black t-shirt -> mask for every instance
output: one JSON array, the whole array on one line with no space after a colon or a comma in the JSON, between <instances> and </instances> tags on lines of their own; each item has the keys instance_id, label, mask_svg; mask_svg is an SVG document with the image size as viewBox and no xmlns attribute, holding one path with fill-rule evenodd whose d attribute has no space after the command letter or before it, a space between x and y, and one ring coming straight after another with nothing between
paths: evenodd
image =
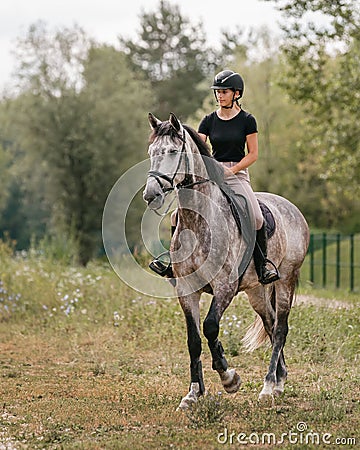
<instances>
[{"instance_id":1,"label":"black t-shirt","mask_svg":"<svg viewBox=\"0 0 360 450\"><path fill-rule=\"evenodd\" d=\"M245 155L245 150L246 136L257 132L257 125L255 117L243 110L242 109L236 116L229 120L220 119L215 111L204 117L199 125L198 132L203 134L209 137L212 148L212 152L215 159L219 161L226 162L232 161L239 162Z\"/></svg>"}]
</instances>

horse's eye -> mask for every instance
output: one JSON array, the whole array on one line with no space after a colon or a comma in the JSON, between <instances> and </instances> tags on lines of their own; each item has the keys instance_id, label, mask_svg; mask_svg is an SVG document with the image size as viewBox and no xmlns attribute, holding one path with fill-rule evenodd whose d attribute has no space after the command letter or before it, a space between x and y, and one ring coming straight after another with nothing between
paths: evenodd
<instances>
[{"instance_id":1,"label":"horse's eye","mask_svg":"<svg viewBox=\"0 0 360 450\"><path fill-rule=\"evenodd\" d=\"M179 150L176 148L172 148L174 149L170 149L169 153L174 154L178 153Z\"/></svg>"}]
</instances>

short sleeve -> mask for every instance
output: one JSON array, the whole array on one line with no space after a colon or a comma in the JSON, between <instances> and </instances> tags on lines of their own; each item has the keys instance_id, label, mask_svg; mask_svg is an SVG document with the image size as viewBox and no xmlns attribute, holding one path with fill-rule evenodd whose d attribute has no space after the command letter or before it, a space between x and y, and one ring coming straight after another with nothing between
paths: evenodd
<instances>
[{"instance_id":1,"label":"short sleeve","mask_svg":"<svg viewBox=\"0 0 360 450\"><path fill-rule=\"evenodd\" d=\"M210 133L209 126L209 116L205 116L201 121L198 128L198 133L205 134L203 135L209 136L209 131Z\"/></svg>"},{"instance_id":2,"label":"short sleeve","mask_svg":"<svg viewBox=\"0 0 360 450\"><path fill-rule=\"evenodd\" d=\"M256 119L255 118L252 114L248 114L246 118L245 134L246 136L258 132Z\"/></svg>"}]
</instances>

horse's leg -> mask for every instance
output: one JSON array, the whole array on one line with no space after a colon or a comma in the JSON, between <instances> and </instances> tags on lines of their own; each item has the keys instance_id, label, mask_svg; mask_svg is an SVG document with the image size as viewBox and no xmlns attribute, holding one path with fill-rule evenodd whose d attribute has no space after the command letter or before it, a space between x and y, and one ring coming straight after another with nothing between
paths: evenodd
<instances>
[{"instance_id":1,"label":"horse's leg","mask_svg":"<svg viewBox=\"0 0 360 450\"><path fill-rule=\"evenodd\" d=\"M273 394L278 396L280 395L284 392L284 388L287 377L287 372L284 355L283 350L282 349L279 359L276 371L276 383L273 392Z\"/></svg>"},{"instance_id":2,"label":"horse's leg","mask_svg":"<svg viewBox=\"0 0 360 450\"><path fill-rule=\"evenodd\" d=\"M295 283L290 280L286 280L286 278L282 278L282 280L276 283L275 288L276 301L275 310L275 320L273 328L272 343L272 354L267 375L266 375L263 388L259 395L259 399L261 400L265 399L274 394L280 395L283 392L287 374L283 352L288 331L288 318L292 302L295 287Z\"/></svg>"},{"instance_id":3,"label":"horse's leg","mask_svg":"<svg viewBox=\"0 0 360 450\"><path fill-rule=\"evenodd\" d=\"M281 395L284 391L284 387L287 377L287 371L283 349L282 350L279 358L278 365L276 371L276 383L273 394L277 395ZM284 291L284 296L288 298L288 304L289 312L292 305L295 292L296 285L296 281L299 276L299 271L296 271L294 276ZM282 292L282 288L280 283L279 291Z\"/></svg>"},{"instance_id":4,"label":"horse's leg","mask_svg":"<svg viewBox=\"0 0 360 450\"><path fill-rule=\"evenodd\" d=\"M229 393L234 393L238 391L241 383L240 376L236 373L235 369L228 369L228 365L224 355L224 351L221 343L218 339L220 319L224 311L230 302L230 301L223 302L219 301L219 297L214 296L208 313L204 321L203 328L204 334L208 341L209 348L212 355L212 368L218 372L225 391Z\"/></svg>"},{"instance_id":5,"label":"horse's leg","mask_svg":"<svg viewBox=\"0 0 360 450\"><path fill-rule=\"evenodd\" d=\"M200 358L202 350L200 332L200 315L199 306L200 294L195 293L185 297L179 297L180 303L185 315L187 327L188 347L190 358L190 370L191 380L189 392L180 402L178 409L187 409L191 404L196 402L200 396L204 394L205 389L203 379L202 366Z\"/></svg>"}]
</instances>

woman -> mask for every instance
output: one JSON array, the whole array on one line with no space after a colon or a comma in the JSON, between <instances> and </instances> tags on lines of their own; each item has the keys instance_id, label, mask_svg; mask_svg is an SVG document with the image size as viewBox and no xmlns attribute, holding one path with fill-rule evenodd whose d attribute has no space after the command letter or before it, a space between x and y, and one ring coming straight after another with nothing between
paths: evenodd
<instances>
[{"instance_id":1,"label":"woman","mask_svg":"<svg viewBox=\"0 0 360 450\"><path fill-rule=\"evenodd\" d=\"M257 124L254 116L242 109L238 102L244 91L244 83L240 75L230 70L224 70L216 75L212 86L219 108L203 118L198 129L198 133L205 142L209 137L214 158L226 168L226 182L236 193L244 195L251 206L255 217L256 235L256 242L253 256L259 281L264 285L279 280L279 274L277 270L270 270L266 267L267 259L267 242L266 227L260 207L251 187L249 178L248 167L257 161L258 155ZM245 152L245 145L248 151Z\"/></svg>"}]
</instances>

